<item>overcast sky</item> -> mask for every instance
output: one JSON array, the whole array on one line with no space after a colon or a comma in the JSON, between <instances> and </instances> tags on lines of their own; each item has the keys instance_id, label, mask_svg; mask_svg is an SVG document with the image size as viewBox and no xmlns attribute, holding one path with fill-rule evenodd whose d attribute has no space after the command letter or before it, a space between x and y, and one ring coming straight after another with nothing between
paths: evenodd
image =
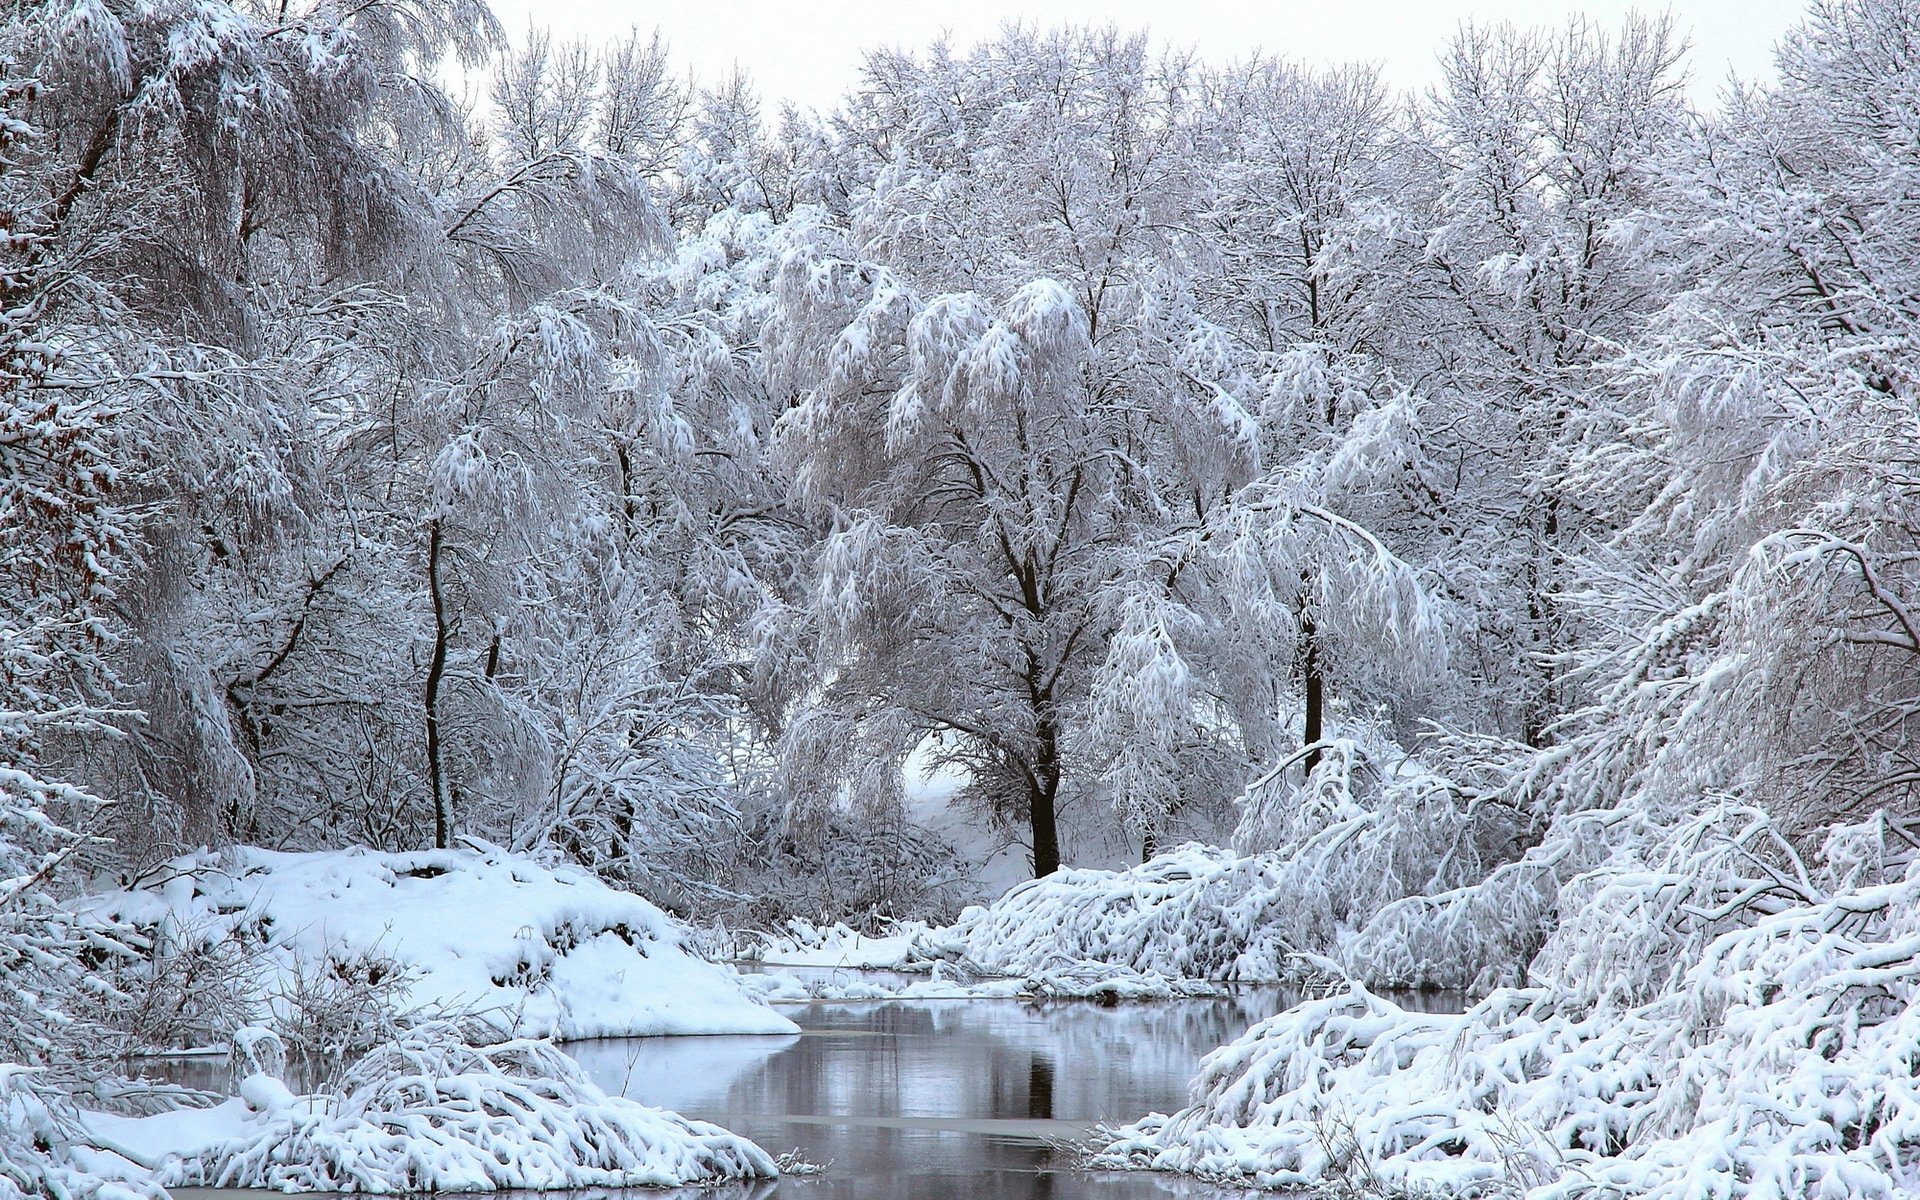
<instances>
[{"instance_id":1,"label":"overcast sky","mask_svg":"<svg viewBox=\"0 0 1920 1200\"><path fill-rule=\"evenodd\" d=\"M1301 62L1324 65L1360 60L1380 63L1390 87L1421 88L1437 79L1436 52L1462 21L1558 26L1580 11L1611 28L1630 10L1658 11L1657 7L1618 0L1349 0L1000 0L931 4L883 0L679 0L671 5L645 0L497 0L494 7L517 42L531 19L560 33L605 38L637 26L645 32L658 27L670 42L675 60L702 82L716 82L737 64L752 77L771 108L784 98L812 107L828 108L854 83L862 51L877 46L923 47L944 29L962 46L990 36L1005 22L1023 20L1045 25L1112 22L1128 30L1146 28L1163 43L1194 47L1209 61L1227 62L1259 49ZM1677 0L1670 9L1678 26L1691 34L1693 93L1697 103L1710 106L1730 70L1745 78L1771 78L1771 47L1805 12L1805 0Z\"/></svg>"}]
</instances>

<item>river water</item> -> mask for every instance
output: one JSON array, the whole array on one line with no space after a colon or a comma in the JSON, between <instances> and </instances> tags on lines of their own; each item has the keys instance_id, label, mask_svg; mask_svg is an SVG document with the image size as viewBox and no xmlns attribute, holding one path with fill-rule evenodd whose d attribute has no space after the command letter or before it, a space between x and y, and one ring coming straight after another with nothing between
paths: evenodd
<instances>
[{"instance_id":1,"label":"river water","mask_svg":"<svg viewBox=\"0 0 1920 1200\"><path fill-rule=\"evenodd\" d=\"M566 1048L604 1088L725 1126L776 1153L795 1150L827 1171L763 1184L683 1193L696 1196L829 1200L910 1197L920 1200L966 1200L1241 1196L1186 1179L1137 1173L1091 1173L1076 1169L1074 1149L1096 1123L1123 1123L1151 1111L1171 1112L1185 1104L1189 1080L1200 1057L1286 1004L1275 988L1219 999L1099 1005L1083 1002L994 1000L839 1002L788 1009L803 1031L786 1038L653 1038L569 1044Z\"/></svg>"}]
</instances>

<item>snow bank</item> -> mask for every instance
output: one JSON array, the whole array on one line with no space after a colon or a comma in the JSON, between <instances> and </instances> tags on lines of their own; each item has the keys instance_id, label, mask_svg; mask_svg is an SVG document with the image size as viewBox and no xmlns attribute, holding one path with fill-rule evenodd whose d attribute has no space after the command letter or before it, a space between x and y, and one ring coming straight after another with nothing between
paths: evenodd
<instances>
[{"instance_id":1,"label":"snow bank","mask_svg":"<svg viewBox=\"0 0 1920 1200\"><path fill-rule=\"evenodd\" d=\"M371 1053L348 1069L338 1095L297 1097L271 1074L257 1073L241 1082L241 1098L212 1109L129 1119L91 1113L88 1125L95 1141L152 1170L155 1181L164 1186L267 1188L282 1191L418 1192L684 1185L777 1175L776 1162L756 1145L723 1129L606 1093L549 1042L524 1038L470 1046L473 1031L449 1022L428 1022Z\"/></svg>"},{"instance_id":2,"label":"snow bank","mask_svg":"<svg viewBox=\"0 0 1920 1200\"><path fill-rule=\"evenodd\" d=\"M78 903L92 912L154 931L158 953L183 941L233 939L260 952L260 1001L273 1006L317 975L341 978L397 964L405 1003L425 1010L471 1011L507 1035L563 1039L666 1034L783 1034L797 1031L793 1023L747 994L732 970L691 954L684 929L650 902L611 888L586 871L551 867L496 849L383 853L362 849L295 854L240 847L176 858L154 883L132 890L89 896Z\"/></svg>"},{"instance_id":3,"label":"snow bank","mask_svg":"<svg viewBox=\"0 0 1920 1200\"><path fill-rule=\"evenodd\" d=\"M1592 1196L1893 1199L1920 1193L1920 867L1908 853L1857 853L1872 837L1857 828L1835 835L1821 871L1806 870L1783 842L1760 855L1751 811L1719 814L1668 843L1686 850L1658 864L1624 864L1569 882L1561 897L1566 912L1531 988L1496 990L1459 1017L1410 1013L1356 985L1264 1021L1202 1062L1191 1107L1117 1131L1095 1165L1185 1171L1275 1188L1344 1182L1466 1195L1496 1190L1543 1200ZM1625 981L1628 986L1579 986L1580 979ZM1615 970L1628 955L1641 960L1638 971Z\"/></svg>"}]
</instances>

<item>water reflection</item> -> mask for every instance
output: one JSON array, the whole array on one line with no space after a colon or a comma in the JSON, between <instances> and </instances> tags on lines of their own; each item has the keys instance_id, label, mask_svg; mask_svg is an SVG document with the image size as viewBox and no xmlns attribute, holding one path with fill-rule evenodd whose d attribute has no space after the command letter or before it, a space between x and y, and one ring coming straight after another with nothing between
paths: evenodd
<instances>
[{"instance_id":1,"label":"water reflection","mask_svg":"<svg viewBox=\"0 0 1920 1200\"><path fill-rule=\"evenodd\" d=\"M1170 1111L1186 1103L1187 1085L1199 1057L1285 1003L1277 994L1249 994L1223 999L1099 1007L1080 1002L918 1001L818 1005L791 1011L804 1029L797 1039L699 1038L576 1043L567 1048L600 1084L638 1099L718 1122L777 1152L795 1148L810 1161L832 1164L824 1176L783 1179L764 1191L714 1190L712 1197L811 1197L1042 1198L1234 1195L1183 1178L1078 1172L1069 1148L1096 1123L1127 1121L1149 1111Z\"/></svg>"}]
</instances>

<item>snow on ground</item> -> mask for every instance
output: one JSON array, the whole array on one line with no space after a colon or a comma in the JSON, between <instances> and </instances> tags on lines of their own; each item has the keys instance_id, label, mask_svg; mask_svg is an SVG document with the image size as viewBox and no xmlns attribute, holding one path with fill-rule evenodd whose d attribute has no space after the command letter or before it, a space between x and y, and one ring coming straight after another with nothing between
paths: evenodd
<instances>
[{"instance_id":1,"label":"snow on ground","mask_svg":"<svg viewBox=\"0 0 1920 1200\"><path fill-rule=\"evenodd\" d=\"M600 1187L663 1187L777 1175L776 1162L755 1144L712 1125L606 1093L548 1041L519 1039L472 1045L474 1029L429 1021L349 1067L337 1095L294 1096L274 1074L259 1071L241 1082L240 1096L211 1109L178 1111L142 1118L86 1113L87 1134L108 1152L91 1154L88 1166L99 1173L149 1177L163 1186L268 1188L281 1191L349 1191L375 1193Z\"/></svg>"},{"instance_id":2,"label":"snow on ground","mask_svg":"<svg viewBox=\"0 0 1920 1200\"><path fill-rule=\"evenodd\" d=\"M563 1039L670 1034L786 1034L797 1027L744 990L735 971L692 955L682 926L655 906L572 868L550 867L494 848L388 853L360 849L300 854L238 847L173 859L155 883L82 899L83 908L175 938L233 938L260 950L261 998L269 1003L317 970L364 971L367 963L390 958L406 973L405 1001L414 1006L451 1012L469 1010L508 1035Z\"/></svg>"},{"instance_id":3,"label":"snow on ground","mask_svg":"<svg viewBox=\"0 0 1920 1200\"><path fill-rule=\"evenodd\" d=\"M1563 922L1535 964L1532 986L1495 990L1458 1017L1411 1013L1357 985L1268 1019L1202 1062L1189 1108L1116 1131L1093 1165L1183 1171L1274 1188L1339 1183L1371 1193L1399 1188L1450 1195L1500 1193L1544 1200L1621 1195L1656 1200L1698 1197L1895 1199L1920 1194L1920 859L1865 826L1836 831L1821 869L1807 869L1752 811L1716 814L1681 833L1668 853L1642 863L1622 862L1562 889Z\"/></svg>"}]
</instances>

